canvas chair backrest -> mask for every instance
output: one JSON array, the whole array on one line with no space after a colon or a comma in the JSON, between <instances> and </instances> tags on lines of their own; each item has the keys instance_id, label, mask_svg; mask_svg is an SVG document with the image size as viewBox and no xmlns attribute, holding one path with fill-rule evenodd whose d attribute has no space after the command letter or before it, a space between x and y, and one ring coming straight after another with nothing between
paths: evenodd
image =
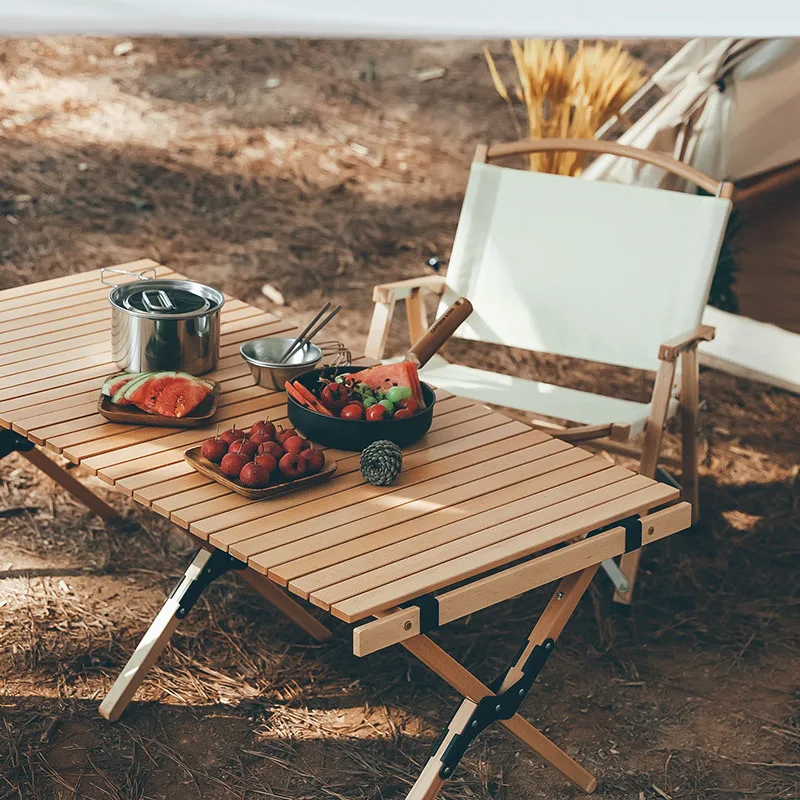
<instances>
[{"instance_id":1,"label":"canvas chair backrest","mask_svg":"<svg viewBox=\"0 0 800 800\"><path fill-rule=\"evenodd\" d=\"M460 337L646 370L657 370L659 346L665 341L700 325L731 205L728 199L608 183L585 181L565 176L539 173L476 162L472 166L450 261L440 313L459 295L470 298L475 312L456 334Z\"/></svg>"}]
</instances>

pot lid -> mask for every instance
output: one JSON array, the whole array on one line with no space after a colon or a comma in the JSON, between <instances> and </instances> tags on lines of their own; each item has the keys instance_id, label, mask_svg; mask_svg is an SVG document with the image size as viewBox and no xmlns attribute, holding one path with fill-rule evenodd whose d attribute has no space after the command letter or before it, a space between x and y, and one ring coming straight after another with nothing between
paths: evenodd
<instances>
[{"instance_id":1,"label":"pot lid","mask_svg":"<svg viewBox=\"0 0 800 800\"><path fill-rule=\"evenodd\" d=\"M170 314L182 315L205 311L209 308L209 301L204 297L189 290L181 288L150 288L146 286L137 286L135 290L126 295L123 300L123 306L128 309L147 313Z\"/></svg>"},{"instance_id":2,"label":"pot lid","mask_svg":"<svg viewBox=\"0 0 800 800\"><path fill-rule=\"evenodd\" d=\"M135 315L158 319L181 318L189 318L211 313L221 308L224 303L224 296L216 289L193 281L173 279L143 280L115 286L108 297L112 305Z\"/></svg>"}]
</instances>

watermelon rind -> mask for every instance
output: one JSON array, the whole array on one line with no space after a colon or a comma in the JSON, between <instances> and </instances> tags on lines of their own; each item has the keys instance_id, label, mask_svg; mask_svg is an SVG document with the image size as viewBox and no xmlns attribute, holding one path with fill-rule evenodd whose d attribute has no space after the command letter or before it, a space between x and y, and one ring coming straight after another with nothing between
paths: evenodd
<instances>
[{"instance_id":1,"label":"watermelon rind","mask_svg":"<svg viewBox=\"0 0 800 800\"><path fill-rule=\"evenodd\" d=\"M209 390L213 390L215 386L215 382L207 379L200 378L184 372L177 372L176 375L196 382L205 385Z\"/></svg>"},{"instance_id":2,"label":"watermelon rind","mask_svg":"<svg viewBox=\"0 0 800 800\"><path fill-rule=\"evenodd\" d=\"M134 393L147 381L161 379L176 376L178 373L174 371L165 371L161 372L145 373L142 378L134 382L129 383L124 387L123 398L130 401Z\"/></svg>"},{"instance_id":3,"label":"watermelon rind","mask_svg":"<svg viewBox=\"0 0 800 800\"><path fill-rule=\"evenodd\" d=\"M147 372L138 374L135 378L124 385L116 392L112 399L112 402L118 404L128 402L129 393L131 393L134 389L145 381L160 373Z\"/></svg>"},{"instance_id":4,"label":"watermelon rind","mask_svg":"<svg viewBox=\"0 0 800 800\"><path fill-rule=\"evenodd\" d=\"M106 396L110 397L112 396L111 387L118 383L122 379L126 377L130 380L138 376L136 375L138 374L121 372L107 378L101 388L101 393Z\"/></svg>"}]
</instances>

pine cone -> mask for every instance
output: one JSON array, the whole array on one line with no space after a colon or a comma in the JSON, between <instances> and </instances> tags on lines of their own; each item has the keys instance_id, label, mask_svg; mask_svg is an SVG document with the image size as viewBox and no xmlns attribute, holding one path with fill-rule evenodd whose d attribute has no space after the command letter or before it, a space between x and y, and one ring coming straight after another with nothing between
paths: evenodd
<instances>
[{"instance_id":1,"label":"pine cone","mask_svg":"<svg viewBox=\"0 0 800 800\"><path fill-rule=\"evenodd\" d=\"M385 486L391 484L400 472L402 467L402 452L396 444L387 440L379 440L369 445L362 451L360 459L360 466L362 474L367 481L376 486Z\"/></svg>"}]
</instances>

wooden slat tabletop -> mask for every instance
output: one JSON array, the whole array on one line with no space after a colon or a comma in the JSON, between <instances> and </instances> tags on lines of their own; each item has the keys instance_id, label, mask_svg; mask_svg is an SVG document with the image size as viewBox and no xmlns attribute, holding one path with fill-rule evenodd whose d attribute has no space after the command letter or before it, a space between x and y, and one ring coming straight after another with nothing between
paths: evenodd
<instances>
[{"instance_id":1,"label":"wooden slat tabletop","mask_svg":"<svg viewBox=\"0 0 800 800\"><path fill-rule=\"evenodd\" d=\"M326 457L339 463L332 481L260 503L247 500L192 470L183 458L184 451L210 437L217 423L246 427L266 416L287 426L285 394L256 387L237 349L250 338L287 334L293 326L230 297L223 308L220 360L212 377L221 383L219 408L214 424L204 429L177 429L111 424L97 413L96 402L103 379L117 370L110 357L110 313L98 270L0 292L0 424L67 458L208 543L246 561L251 568L345 621L354 622L409 600L522 559L592 530L676 499L679 492L463 398L440 391L430 433L404 451L403 471L393 486L377 488L364 483L357 453L327 449ZM160 277L183 277L154 262L143 260L124 267L136 271L154 267Z\"/></svg>"}]
</instances>

